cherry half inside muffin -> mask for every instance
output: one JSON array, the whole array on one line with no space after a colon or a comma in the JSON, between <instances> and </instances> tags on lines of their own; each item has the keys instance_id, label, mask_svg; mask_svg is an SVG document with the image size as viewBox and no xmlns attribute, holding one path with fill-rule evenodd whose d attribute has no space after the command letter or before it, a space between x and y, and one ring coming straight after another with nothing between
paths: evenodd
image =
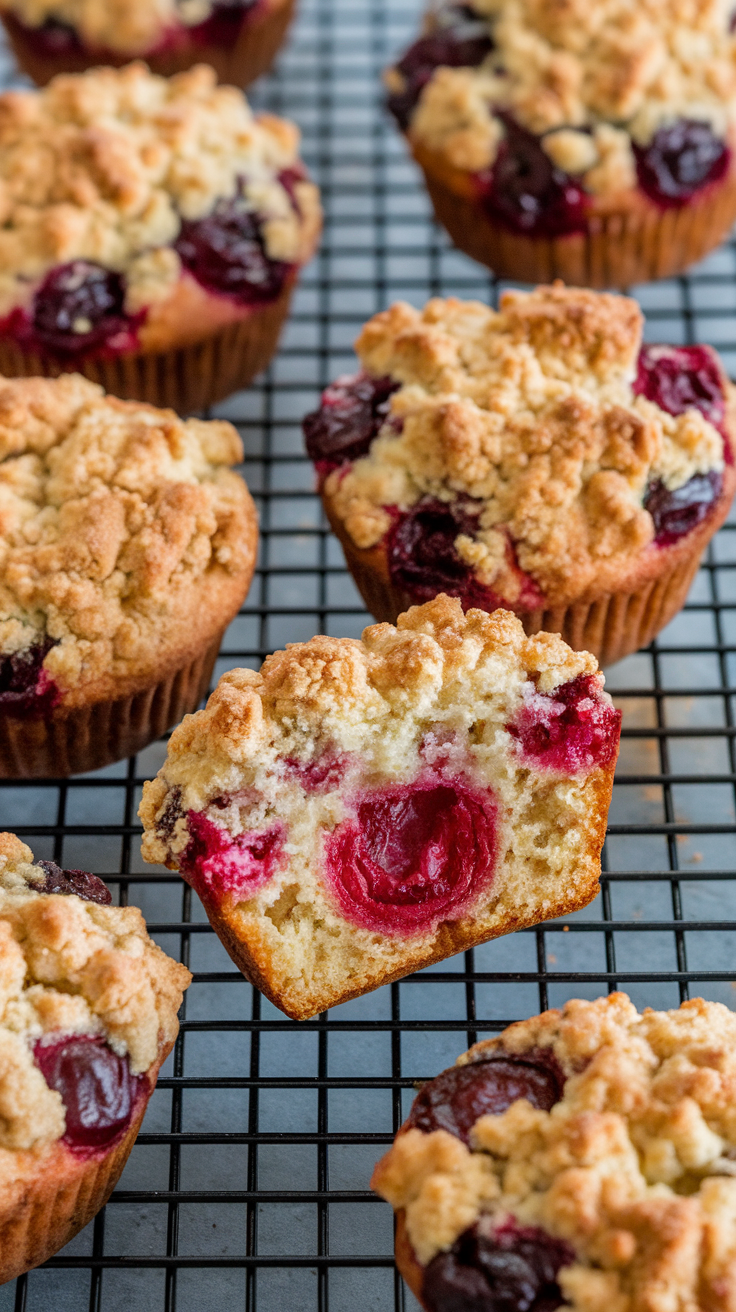
<instances>
[{"instance_id":1,"label":"cherry half inside muffin","mask_svg":"<svg viewBox=\"0 0 736 1312\"><path fill-rule=\"evenodd\" d=\"M88 1156L110 1149L129 1128L138 1098L144 1093L146 1085L145 1077L131 1075L127 1057L121 1057L112 1050L101 1036L77 1035L50 1041L42 1040L34 1046L34 1059L49 1087L60 1093L65 1107L66 1126L63 1141L77 1156Z\"/></svg>"},{"instance_id":2,"label":"cherry half inside muffin","mask_svg":"<svg viewBox=\"0 0 736 1312\"><path fill-rule=\"evenodd\" d=\"M471 788L465 781L426 776L412 783L375 789L352 800L349 817L324 839L324 872L345 917L368 930L397 935L408 935L432 928L447 917L457 918L468 904L482 893L493 877L496 855L497 805L491 792Z\"/></svg>"},{"instance_id":3,"label":"cherry half inside muffin","mask_svg":"<svg viewBox=\"0 0 736 1312\"><path fill-rule=\"evenodd\" d=\"M58 702L61 694L59 688L43 668L43 662L48 652L54 645L54 639L46 637L25 650L0 657L0 712L26 719L39 718L51 711Z\"/></svg>"},{"instance_id":4,"label":"cherry half inside muffin","mask_svg":"<svg viewBox=\"0 0 736 1312\"><path fill-rule=\"evenodd\" d=\"M249 832L233 837L226 828L217 824L202 813L191 810L186 814L190 838L181 860L181 870L203 901L219 903L224 899L248 900L276 873L282 853L285 831L283 824L277 822L262 832ZM219 799L221 807L227 805L227 799ZM174 811L168 821L174 823Z\"/></svg>"},{"instance_id":5,"label":"cherry half inside muffin","mask_svg":"<svg viewBox=\"0 0 736 1312\"><path fill-rule=\"evenodd\" d=\"M552 694L542 694L535 690L528 697L515 722L506 726L516 740L520 754L535 767L567 774L607 767L617 756L622 714L602 697L600 686L594 676L582 675L556 689Z\"/></svg>"},{"instance_id":6,"label":"cherry half inside muffin","mask_svg":"<svg viewBox=\"0 0 736 1312\"><path fill-rule=\"evenodd\" d=\"M725 425L725 399L719 366L713 353L705 346L679 347L647 345L640 352L634 390L672 415L680 415L692 408L699 410L722 434L724 441L724 459L731 464L733 456ZM659 480L653 481L647 489L644 504L654 520L656 544L663 547L674 543L704 520L722 492L723 474L718 469L695 475L678 489L670 490Z\"/></svg>"}]
</instances>

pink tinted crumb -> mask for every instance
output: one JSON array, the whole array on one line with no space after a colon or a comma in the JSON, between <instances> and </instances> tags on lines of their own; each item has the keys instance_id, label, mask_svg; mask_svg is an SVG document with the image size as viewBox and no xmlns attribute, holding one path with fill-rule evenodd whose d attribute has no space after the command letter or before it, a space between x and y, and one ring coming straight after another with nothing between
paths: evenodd
<instances>
[{"instance_id":1,"label":"pink tinted crumb","mask_svg":"<svg viewBox=\"0 0 736 1312\"><path fill-rule=\"evenodd\" d=\"M247 832L234 837L227 829L215 823L202 813L190 810L186 815L190 838L181 860L181 872L204 902L221 902L226 898L236 901L249 899L276 873L281 859L286 830L280 821L261 832Z\"/></svg>"}]
</instances>

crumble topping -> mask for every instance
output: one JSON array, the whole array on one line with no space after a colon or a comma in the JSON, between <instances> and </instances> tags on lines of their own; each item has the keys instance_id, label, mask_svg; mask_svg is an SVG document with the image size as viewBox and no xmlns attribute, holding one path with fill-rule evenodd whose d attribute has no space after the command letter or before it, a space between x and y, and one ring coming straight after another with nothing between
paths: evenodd
<instances>
[{"instance_id":1,"label":"crumble topping","mask_svg":"<svg viewBox=\"0 0 736 1312\"><path fill-rule=\"evenodd\" d=\"M255 553L255 513L245 482L228 467L242 459L242 447L235 429L225 421L180 420L173 412L105 396L101 388L76 374L56 379L0 380L0 656L24 651L46 635L55 642L44 658L44 669L63 691L88 689L103 677L114 682L160 670L189 649L193 614L202 629L204 600L218 621L223 610L249 573Z\"/></svg>"},{"instance_id":2,"label":"crumble topping","mask_svg":"<svg viewBox=\"0 0 736 1312\"><path fill-rule=\"evenodd\" d=\"M481 789L491 787L499 803L496 877L470 915L497 934L541 906L553 907L562 883L572 896L580 880L589 880L601 804L597 772L540 776L516 755L508 726L534 688L546 694L582 675L597 675L597 663L589 653L572 651L559 636L543 633L527 638L519 621L507 612L462 611L459 600L441 596L400 616L396 625L378 624L366 628L360 641L319 636L269 656L259 672L240 668L224 674L204 710L187 717L171 736L166 762L155 780L146 783L139 813L144 826L143 859L179 869L193 833L188 816L200 812L233 839L280 824L286 827L284 862L263 887L239 901L233 923L264 947L286 1004L296 1006L338 981L343 989L365 977L366 962L396 971L411 946L431 944L441 927L407 939L372 932L345 921L321 878L323 837L343 821L355 789L407 783L432 766ZM337 760L342 773L339 785L316 790L303 782L306 768L322 760Z\"/></svg>"},{"instance_id":3,"label":"crumble topping","mask_svg":"<svg viewBox=\"0 0 736 1312\"><path fill-rule=\"evenodd\" d=\"M566 1305L580 1312L594 1312L603 1307L619 1312L706 1308L724 1312L733 1306L736 1215L736 1017L726 1006L695 999L670 1012L638 1011L623 993L589 1002L579 1000L510 1027L497 1038L474 1046L457 1064L480 1060L489 1050L523 1053L550 1047L567 1077L562 1098L549 1112L534 1109L526 1099L517 1100L505 1113L480 1117L471 1133L471 1149L445 1131L401 1133L376 1170L373 1185L396 1209L405 1209L408 1235L420 1264L426 1265L438 1251L445 1250L484 1212L501 1223L511 1215L523 1226L537 1226L573 1245L577 1260L558 1274Z\"/></svg>"},{"instance_id":4,"label":"crumble topping","mask_svg":"<svg viewBox=\"0 0 736 1312\"><path fill-rule=\"evenodd\" d=\"M452 167L475 172L492 167L504 128L493 110L509 111L524 128L544 137L544 147L561 169L580 176L588 192L607 194L626 188L636 183L632 142L646 146L660 128L682 118L708 122L719 137L725 137L736 116L736 36L728 31L732 7L721 0L553 0L474 0L473 11L487 18L494 47L479 68L438 68L423 91L410 126L412 140L444 156ZM396 67L386 75L391 92L404 90L404 77ZM564 141L555 140L558 129L565 129Z\"/></svg>"},{"instance_id":5,"label":"crumble topping","mask_svg":"<svg viewBox=\"0 0 736 1312\"><path fill-rule=\"evenodd\" d=\"M83 45L91 49L106 50L125 56L144 56L155 49L171 31L182 25L189 27L198 25L210 17L215 7L213 0L0 0L0 8L11 13L28 27L40 27L49 20L62 23L74 29Z\"/></svg>"},{"instance_id":6,"label":"crumble topping","mask_svg":"<svg viewBox=\"0 0 736 1312\"><path fill-rule=\"evenodd\" d=\"M42 91L8 91L0 96L0 316L29 303L36 286L51 267L78 259L89 260L126 275L126 311L132 314L156 300L165 299L180 276L179 257L170 248L179 235L182 220L198 220L211 213L219 200L233 198L243 178L243 205L262 214L264 239L268 257L294 263L307 256L306 235L318 209L317 189L309 182L296 180L293 188L301 218L278 174L298 166L299 132L293 124L266 114L254 116L242 91L216 84L214 71L203 64L169 79L151 75L145 65L137 62L120 70L101 68L79 75L58 76Z\"/></svg>"},{"instance_id":7,"label":"crumble topping","mask_svg":"<svg viewBox=\"0 0 736 1312\"><path fill-rule=\"evenodd\" d=\"M46 1034L100 1034L120 1057L127 1054L132 1075L147 1071L157 1059L160 1039L170 1043L178 1030L177 1011L192 976L185 967L169 958L149 937L140 911L134 907L101 906L70 895L49 895L33 890L43 872L33 865L33 852L13 834L1 833L0 838L0 1180L12 1166L3 1150L39 1149L61 1137L66 1123L61 1095L48 1087L33 1059L32 1045Z\"/></svg>"},{"instance_id":8,"label":"crumble topping","mask_svg":"<svg viewBox=\"0 0 736 1312\"><path fill-rule=\"evenodd\" d=\"M506 534L510 532L521 568L539 584L549 601L571 601L608 571L614 578L626 562L654 539L654 521L642 503L649 483L658 479L672 491L697 474L723 468L723 437L696 409L674 418L632 390L644 321L637 303L628 298L553 285L530 292L506 291L498 313L480 303L433 299L420 311L400 302L368 321L355 346L364 368L375 377L391 376L403 385L390 397L390 417L366 456L327 475L324 492L358 548L379 544L392 523L388 506L406 510L427 495L449 502L462 495L483 503L476 537L459 536L454 545L482 582L512 605L519 586L505 566Z\"/></svg>"}]
</instances>

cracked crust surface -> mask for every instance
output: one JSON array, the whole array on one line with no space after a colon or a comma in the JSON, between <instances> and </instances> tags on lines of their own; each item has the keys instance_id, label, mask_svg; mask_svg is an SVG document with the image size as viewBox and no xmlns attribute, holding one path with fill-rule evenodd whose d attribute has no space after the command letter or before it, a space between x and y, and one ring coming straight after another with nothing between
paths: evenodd
<instances>
[{"instance_id":1,"label":"cracked crust surface","mask_svg":"<svg viewBox=\"0 0 736 1312\"><path fill-rule=\"evenodd\" d=\"M236 429L224 421L181 420L172 412L105 396L101 388L74 374L56 379L0 380L0 657L22 652L46 636L55 642L44 658L44 669L71 706L99 696L122 695L176 665L222 630L241 604L252 575L257 544L257 518L245 481L229 468L243 457Z\"/></svg>"},{"instance_id":2,"label":"cracked crust surface","mask_svg":"<svg viewBox=\"0 0 736 1312\"><path fill-rule=\"evenodd\" d=\"M480 68L438 68L423 90L409 129L412 140L441 157L454 168L476 172L492 166L505 129L493 110L509 111L528 130L544 136L544 148L559 168L580 177L588 192L604 195L624 191L637 184L632 143L647 144L659 128L683 117L707 122L724 139L736 119L736 37L729 29L731 6L719 0L595 0L474 0L473 10L487 19L494 46ZM386 76L390 91L402 92L404 84L401 72L392 68Z\"/></svg>"},{"instance_id":3,"label":"cracked crust surface","mask_svg":"<svg viewBox=\"0 0 736 1312\"><path fill-rule=\"evenodd\" d=\"M186 718L171 737L167 760L156 779L146 784L139 814L144 824L143 857L187 873L187 849L194 831L191 816L203 814L227 840L265 831L276 822L286 827L284 860L254 895L216 896L195 882L213 924L239 967L286 1013L303 1018L476 943L586 903L595 895L614 765L572 775L540 774L516 756L508 727L533 689L545 694L583 674L597 675L597 663L588 652L574 652L557 636L544 633L527 639L517 618L505 612L462 611L459 601L443 596L400 617L396 627L385 623L366 628L361 641L320 636L268 657L260 672L234 669L222 677L205 710ZM498 804L496 875L482 896L457 918L408 935L372 932L345 918L323 873L322 844L346 816L360 789L411 782L431 763L440 773L491 790ZM327 788L313 789L303 782L305 767L330 757L345 762L340 780Z\"/></svg>"},{"instance_id":4,"label":"cracked crust surface","mask_svg":"<svg viewBox=\"0 0 736 1312\"><path fill-rule=\"evenodd\" d=\"M172 960L150 939L138 908L96 905L73 895L50 895L34 890L44 873L33 863L33 852L12 833L0 833L0 1188L14 1181L14 1159L16 1152L42 1151L64 1134L64 1111L60 1094L49 1088L33 1060L32 1045L46 1034L93 1034L103 1036L116 1053L128 1056L131 1072L139 1075L157 1066L162 1048L170 1048L178 1031L177 1012L192 976L184 966Z\"/></svg>"},{"instance_id":5,"label":"cracked crust surface","mask_svg":"<svg viewBox=\"0 0 736 1312\"><path fill-rule=\"evenodd\" d=\"M449 502L462 495L483 503L476 537L459 536L454 545L480 581L513 606L521 584L507 563L506 542L510 534L522 570L536 581L550 604L568 604L594 584L613 588L654 538L654 524L642 501L649 483L659 479L672 491L698 473L724 469L724 443L721 434L695 409L675 418L632 390L644 319L635 300L555 285L530 292L505 292L498 313L481 303L434 299L420 311L400 302L368 321L355 346L368 374L392 377L402 385L391 397L389 422L374 440L368 455L327 475L323 490L331 512L358 548L369 549L381 541L392 523L389 506L406 510L427 495ZM732 406L733 390L723 374L724 395Z\"/></svg>"},{"instance_id":6,"label":"cracked crust surface","mask_svg":"<svg viewBox=\"0 0 736 1312\"><path fill-rule=\"evenodd\" d=\"M567 1076L562 1099L548 1112L538 1111L522 1098L502 1114L480 1117L471 1133L471 1149L444 1131L403 1130L375 1171L373 1185L399 1212L416 1261L424 1266L481 1216L488 1216L491 1228L510 1216L569 1242L577 1259L558 1276L567 1306L578 1312L662 1312L666 1309L730 1312L736 1295L736 1016L723 1005L695 999L672 1011L638 1013L624 993L590 1002L577 1000L510 1027L496 1039L480 1043L459 1059L461 1065L498 1051L522 1054L550 1048Z\"/></svg>"},{"instance_id":7,"label":"cracked crust surface","mask_svg":"<svg viewBox=\"0 0 736 1312\"><path fill-rule=\"evenodd\" d=\"M127 313L172 303L184 275L174 246L183 220L198 220L210 214L219 200L235 196L240 178L244 179L244 203L262 215L265 247L269 258L299 265L311 256L320 226L319 192L309 181L295 181L294 192L301 213L297 212L278 174L299 167L299 131L292 123L266 114L254 116L243 93L232 87L216 85L214 71L203 64L169 79L152 75L143 63L134 63L121 69L99 68L83 74L58 76L42 91L6 91L0 99L0 317L29 304L40 281L52 267L82 258L125 274Z\"/></svg>"},{"instance_id":8,"label":"cracked crust surface","mask_svg":"<svg viewBox=\"0 0 736 1312\"><path fill-rule=\"evenodd\" d=\"M119 55L143 56L152 51L178 26L193 27L207 20L215 7L213 0L0 0L0 9L11 13L28 27L36 28L51 20L65 24L75 30L84 46L94 50L107 50ZM265 0L270 8L275 8L281 0Z\"/></svg>"}]
</instances>

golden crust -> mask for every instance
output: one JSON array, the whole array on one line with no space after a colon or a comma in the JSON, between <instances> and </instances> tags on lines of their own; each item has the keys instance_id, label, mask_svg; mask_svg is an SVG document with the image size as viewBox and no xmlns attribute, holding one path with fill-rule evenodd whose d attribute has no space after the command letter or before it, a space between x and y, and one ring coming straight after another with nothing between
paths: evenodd
<instances>
[{"instance_id":1,"label":"golden crust","mask_svg":"<svg viewBox=\"0 0 736 1312\"><path fill-rule=\"evenodd\" d=\"M213 0L0 0L0 10L11 14L28 27L40 27L50 19L63 23L73 28L85 46L98 51L107 51L128 57L145 56L163 41L167 35L180 26L191 27L203 22L211 15L214 7Z\"/></svg>"},{"instance_id":2,"label":"golden crust","mask_svg":"<svg viewBox=\"0 0 736 1312\"><path fill-rule=\"evenodd\" d=\"M33 887L44 878L29 848L12 834L0 834L0 1198L15 1178L18 1152L31 1161L34 1155L59 1139L65 1130L62 1097L48 1086L33 1060L32 1045L46 1034L70 1033L101 1034L117 1053L127 1054L133 1074L149 1071L172 1045L178 1030L177 1012L191 977L188 970L165 955L150 939L138 908L103 906L69 895L44 894Z\"/></svg>"},{"instance_id":3,"label":"golden crust","mask_svg":"<svg viewBox=\"0 0 736 1312\"><path fill-rule=\"evenodd\" d=\"M733 1306L736 1221L736 1113L736 1017L724 1006L695 999L675 1011L638 1013L623 993L591 1002L578 1001L513 1026L497 1038L477 1045L458 1062L481 1060L489 1051L525 1052L551 1048L567 1077L563 1097L548 1114L520 1099L501 1115L481 1117L471 1136L472 1152L440 1130L428 1135L405 1127L374 1173L373 1186L399 1210L397 1261L415 1293L420 1297L423 1266L482 1215L500 1220L512 1215L523 1225L537 1225L571 1244L577 1257L559 1276L567 1307L586 1312L605 1306L623 1312L670 1308L705 1308L725 1312Z\"/></svg>"},{"instance_id":4,"label":"golden crust","mask_svg":"<svg viewBox=\"0 0 736 1312\"><path fill-rule=\"evenodd\" d=\"M474 173L492 166L504 129L494 110L506 110L531 131L544 136L543 147L558 166L579 177L589 193L607 195L621 193L636 183L633 143L646 144L660 127L682 117L708 121L723 138L736 118L736 40L729 30L730 10L719 0L601 0L592 6L580 0L478 0L474 10L487 17L494 48L478 68L438 68L421 94L409 131L412 142L440 156L452 167ZM402 91L404 83L399 68L386 75L391 91Z\"/></svg>"},{"instance_id":5,"label":"golden crust","mask_svg":"<svg viewBox=\"0 0 736 1312\"><path fill-rule=\"evenodd\" d=\"M672 417L631 390L644 320L634 300L555 285L530 293L506 292L498 313L476 302L431 300L422 312L400 303L369 320L355 346L368 373L393 376L403 386L391 397L391 417L404 425L399 436L391 422L374 441L367 456L328 475L322 491L331 521L343 528L360 552L377 547L390 525L389 506L407 509L427 494L447 501L466 494L482 504L478 531L472 540L460 534L454 545L481 582L512 607L519 597L520 581L507 564L506 533L510 533L521 568L538 584L548 605L567 604L595 590L615 589L648 553L655 527L642 502L649 482L659 480L674 490L698 472L724 468L723 437L698 411ZM730 384L722 374L724 390L730 398Z\"/></svg>"},{"instance_id":6,"label":"golden crust","mask_svg":"<svg viewBox=\"0 0 736 1312\"><path fill-rule=\"evenodd\" d=\"M0 380L0 654L23 651L45 635L56 642L44 659L44 669L62 691L66 707L100 696L121 694L172 667L223 629L245 597L255 561L258 520L244 480L228 468L243 456L237 432L225 421L180 420L173 412L105 396L100 388L76 374L55 379Z\"/></svg>"},{"instance_id":7,"label":"golden crust","mask_svg":"<svg viewBox=\"0 0 736 1312\"><path fill-rule=\"evenodd\" d=\"M550 633L527 639L518 621L505 611L463 613L458 601L442 596L401 616L396 627L383 623L366 629L360 641L320 636L268 657L260 673L239 669L224 675L204 711L186 718L170 739L168 759L156 779L145 785L140 814L144 827L143 858L187 872L185 855L191 836L189 813L202 813L232 836L266 830L275 820L288 827L288 858L252 897L215 896L192 876L213 925L241 970L290 1016L304 1018L479 942L587 904L596 893L614 765L571 776L537 775L515 757L508 726L532 686L546 694L581 674L595 674L598 666L588 653L573 651ZM463 915L409 935L376 933L347 921L322 875L321 842L346 816L353 790L378 783L397 784L414 778L425 768L435 741L449 744L454 770L499 799L497 874L489 888ZM311 763L326 751L347 762L341 783L326 790L309 790L285 762Z\"/></svg>"},{"instance_id":8,"label":"golden crust","mask_svg":"<svg viewBox=\"0 0 736 1312\"><path fill-rule=\"evenodd\" d=\"M10 91L0 97L0 317L27 303L49 268L77 259L90 260L126 274L126 310L131 314L167 303L181 278L181 263L173 247L183 221L206 217L221 198L233 197L243 177L245 202L264 216L263 233L268 256L296 264L312 255L319 226L318 190L306 180L296 185L301 216L278 177L282 170L298 167L299 131L293 124L270 115L254 117L241 91L216 84L213 70L202 64L168 80L151 74L143 63L133 63L121 69L97 68L83 74L58 76L42 91Z\"/></svg>"}]
</instances>

